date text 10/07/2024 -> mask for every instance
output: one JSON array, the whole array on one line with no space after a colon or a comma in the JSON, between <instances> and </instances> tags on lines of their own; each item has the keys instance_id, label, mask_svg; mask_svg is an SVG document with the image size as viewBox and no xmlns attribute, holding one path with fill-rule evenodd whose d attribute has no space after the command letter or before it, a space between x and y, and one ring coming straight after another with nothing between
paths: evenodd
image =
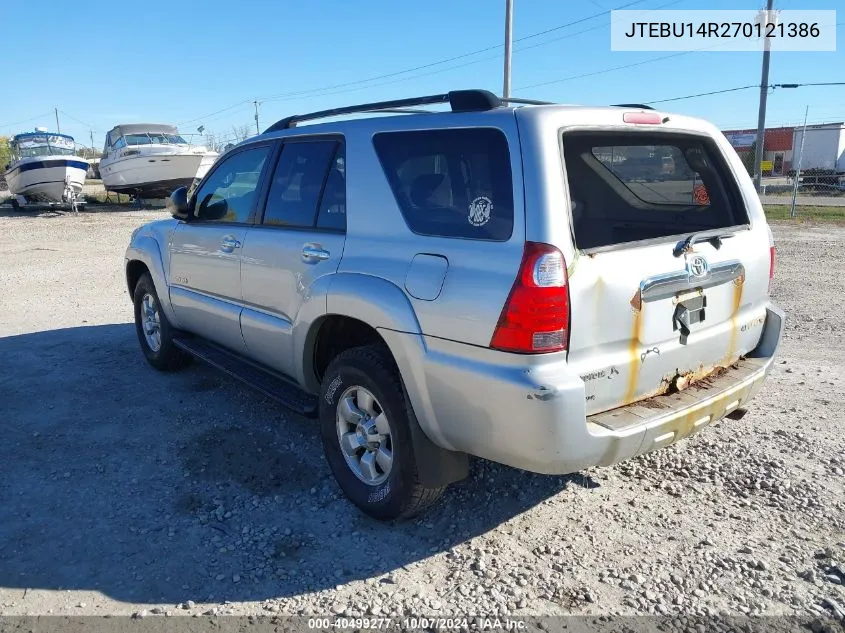
<instances>
[{"instance_id":1,"label":"date text 10/07/2024","mask_svg":"<svg viewBox=\"0 0 845 633\"><path fill-rule=\"evenodd\" d=\"M387 630L391 629L412 630L464 630L487 631L524 631L527 627L526 621L518 619L493 617L489 618L478 617L470 618L437 618L419 617L383 618L377 617L365 618L343 617L332 617L328 618L308 618L308 628L315 630L345 629L352 630Z\"/></svg>"}]
</instances>

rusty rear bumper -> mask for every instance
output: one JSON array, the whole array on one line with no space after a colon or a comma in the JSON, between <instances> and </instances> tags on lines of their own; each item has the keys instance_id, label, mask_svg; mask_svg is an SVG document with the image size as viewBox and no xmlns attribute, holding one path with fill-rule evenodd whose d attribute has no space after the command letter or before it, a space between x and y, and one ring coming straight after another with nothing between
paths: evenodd
<instances>
[{"instance_id":1,"label":"rusty rear bumper","mask_svg":"<svg viewBox=\"0 0 845 633\"><path fill-rule=\"evenodd\" d=\"M753 352L730 367L699 382L680 392L658 396L587 417L590 434L607 440L607 448L598 464L607 465L669 445L680 439L690 436L746 404L759 390L772 366L782 333L784 313L774 305L768 305L765 329L759 345Z\"/></svg>"}]
</instances>

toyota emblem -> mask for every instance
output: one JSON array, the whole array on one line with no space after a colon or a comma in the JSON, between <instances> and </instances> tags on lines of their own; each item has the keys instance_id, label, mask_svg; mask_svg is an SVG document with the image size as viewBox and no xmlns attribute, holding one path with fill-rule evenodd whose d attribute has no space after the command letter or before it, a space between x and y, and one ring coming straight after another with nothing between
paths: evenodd
<instances>
[{"instance_id":1,"label":"toyota emblem","mask_svg":"<svg viewBox=\"0 0 845 633\"><path fill-rule=\"evenodd\" d=\"M690 275L696 277L705 277L709 272L709 265L706 259L703 256L697 255L688 260L688 270Z\"/></svg>"}]
</instances>

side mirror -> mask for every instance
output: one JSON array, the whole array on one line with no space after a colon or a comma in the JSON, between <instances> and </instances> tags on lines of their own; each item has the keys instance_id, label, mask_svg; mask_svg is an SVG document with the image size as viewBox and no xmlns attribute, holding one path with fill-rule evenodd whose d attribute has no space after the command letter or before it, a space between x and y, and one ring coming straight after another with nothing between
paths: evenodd
<instances>
[{"instance_id":1,"label":"side mirror","mask_svg":"<svg viewBox=\"0 0 845 633\"><path fill-rule=\"evenodd\" d=\"M168 199L166 204L166 208L173 217L180 220L187 221L189 216L187 192L187 188L183 186L174 190Z\"/></svg>"}]
</instances>

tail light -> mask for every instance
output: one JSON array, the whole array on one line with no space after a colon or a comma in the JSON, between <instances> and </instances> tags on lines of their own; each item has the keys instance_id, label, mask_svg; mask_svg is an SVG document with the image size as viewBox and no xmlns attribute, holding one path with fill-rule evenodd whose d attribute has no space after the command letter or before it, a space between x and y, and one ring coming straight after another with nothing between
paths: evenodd
<instances>
[{"instance_id":1,"label":"tail light","mask_svg":"<svg viewBox=\"0 0 845 633\"><path fill-rule=\"evenodd\" d=\"M526 242L520 268L493 335L490 346L498 350L525 353L555 352L567 349L568 343L570 311L566 267L563 255L556 247L544 243Z\"/></svg>"},{"instance_id":2,"label":"tail light","mask_svg":"<svg viewBox=\"0 0 845 633\"><path fill-rule=\"evenodd\" d=\"M770 262L769 279L769 284L768 291L771 296L774 276L775 263L776 255L776 249L774 243L773 235L769 227Z\"/></svg>"}]
</instances>

